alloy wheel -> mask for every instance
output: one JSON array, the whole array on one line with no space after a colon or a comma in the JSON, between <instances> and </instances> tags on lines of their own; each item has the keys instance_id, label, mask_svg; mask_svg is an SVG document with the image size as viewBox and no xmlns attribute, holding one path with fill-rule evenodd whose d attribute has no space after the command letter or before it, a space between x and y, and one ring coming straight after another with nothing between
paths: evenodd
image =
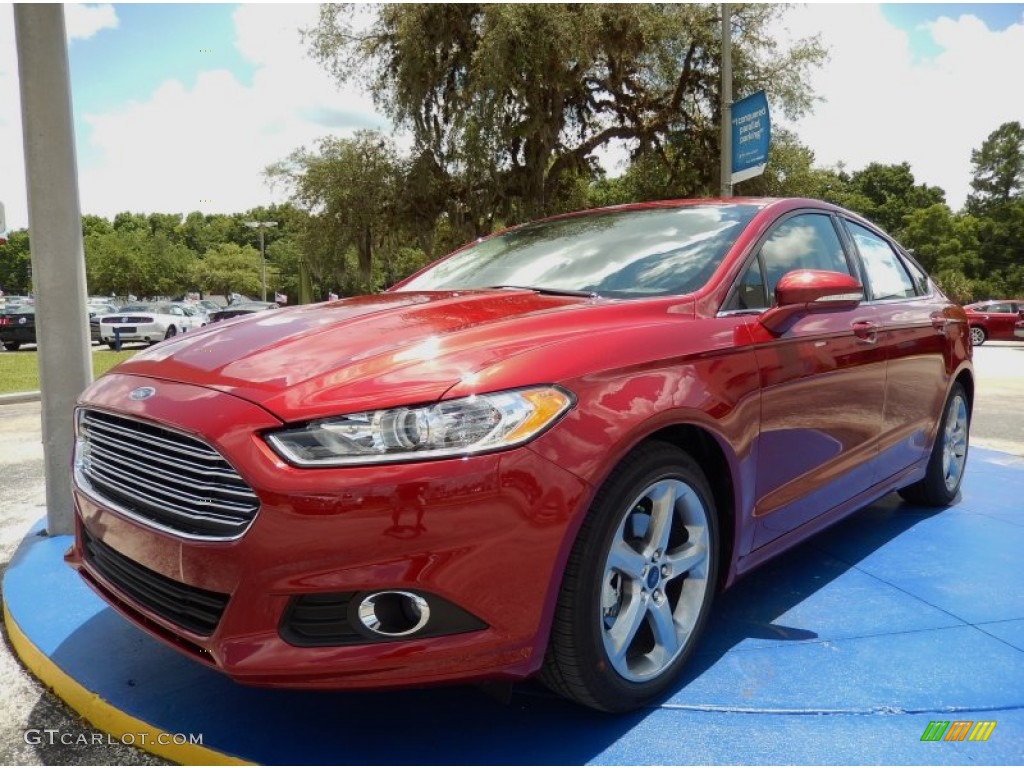
<instances>
[{"instance_id":1,"label":"alloy wheel","mask_svg":"<svg viewBox=\"0 0 1024 768\"><path fill-rule=\"evenodd\" d=\"M968 419L966 403L963 396L958 393L950 401L945 422L943 438L943 477L946 488L951 492L958 488L963 472L966 458L968 441Z\"/></svg>"},{"instance_id":2,"label":"alloy wheel","mask_svg":"<svg viewBox=\"0 0 1024 768\"><path fill-rule=\"evenodd\" d=\"M608 660L619 675L630 682L642 682L656 678L670 666L683 651L700 618L707 592L710 542L708 512L695 489L679 479L664 479L650 485L630 504L618 525L605 560L600 601L601 633Z\"/></svg>"}]
</instances>

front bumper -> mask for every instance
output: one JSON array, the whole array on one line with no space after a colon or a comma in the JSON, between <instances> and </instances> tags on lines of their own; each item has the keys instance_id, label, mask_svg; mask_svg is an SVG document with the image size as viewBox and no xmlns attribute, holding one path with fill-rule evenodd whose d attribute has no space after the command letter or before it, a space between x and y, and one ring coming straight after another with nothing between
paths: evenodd
<instances>
[{"instance_id":1,"label":"front bumper","mask_svg":"<svg viewBox=\"0 0 1024 768\"><path fill-rule=\"evenodd\" d=\"M244 683L284 687L361 688L479 679L516 679L537 671L543 659L549 621L570 536L591 492L584 482L527 448L479 457L398 465L336 469L299 469L289 466L267 447L257 433L280 423L257 405L205 388L116 374L101 378L84 396L83 405L165 425L202 438L228 460L256 493L261 504L248 530L233 540L203 540L156 529L116 511L76 482L77 536L67 560L95 590L130 620L160 639ZM437 597L478 620L471 631L375 642L302 646L285 639L288 610L300 597L366 593L379 590L404 590ZM138 601L84 553L87 539L170 582L172 588L225 595L224 609L211 632L193 630ZM136 403L126 396L142 384L155 387L158 395Z\"/></svg>"}]
</instances>

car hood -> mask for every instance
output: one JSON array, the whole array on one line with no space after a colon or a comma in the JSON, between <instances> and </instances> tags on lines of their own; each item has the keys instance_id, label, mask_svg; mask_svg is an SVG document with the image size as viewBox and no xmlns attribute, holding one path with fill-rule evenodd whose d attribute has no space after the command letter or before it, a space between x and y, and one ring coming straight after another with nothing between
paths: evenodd
<instances>
[{"instance_id":1,"label":"car hood","mask_svg":"<svg viewBox=\"0 0 1024 768\"><path fill-rule=\"evenodd\" d=\"M284 421L300 421L337 413L434 401L455 384L496 363L570 333L579 333L583 322L564 322L561 318L594 310L607 303L584 298L541 295L531 291L490 290L457 292L398 292L263 312L218 323L158 345L119 365L116 372L189 383L224 391L257 403Z\"/></svg>"}]
</instances>

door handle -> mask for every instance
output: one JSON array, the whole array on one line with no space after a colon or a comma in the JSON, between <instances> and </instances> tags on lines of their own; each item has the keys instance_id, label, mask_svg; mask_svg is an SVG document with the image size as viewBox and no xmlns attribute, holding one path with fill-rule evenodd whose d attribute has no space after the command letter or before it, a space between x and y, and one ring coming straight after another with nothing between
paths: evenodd
<instances>
[{"instance_id":1,"label":"door handle","mask_svg":"<svg viewBox=\"0 0 1024 768\"><path fill-rule=\"evenodd\" d=\"M869 321L856 321L852 323L852 327L854 334L858 340L870 344L874 344L877 340L878 325Z\"/></svg>"}]
</instances>

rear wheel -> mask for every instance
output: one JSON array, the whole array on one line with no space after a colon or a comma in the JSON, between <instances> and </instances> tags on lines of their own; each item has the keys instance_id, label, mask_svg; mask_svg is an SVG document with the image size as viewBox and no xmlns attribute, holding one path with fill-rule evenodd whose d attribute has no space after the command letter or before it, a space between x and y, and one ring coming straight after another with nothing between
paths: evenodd
<instances>
[{"instance_id":1,"label":"rear wheel","mask_svg":"<svg viewBox=\"0 0 1024 768\"><path fill-rule=\"evenodd\" d=\"M972 326L970 330L972 344L975 346L981 346L987 339L987 333L981 326Z\"/></svg>"},{"instance_id":2,"label":"rear wheel","mask_svg":"<svg viewBox=\"0 0 1024 768\"><path fill-rule=\"evenodd\" d=\"M115 350L117 349L117 345L115 342L109 341L107 342L106 343L110 350Z\"/></svg>"},{"instance_id":3,"label":"rear wheel","mask_svg":"<svg viewBox=\"0 0 1024 768\"><path fill-rule=\"evenodd\" d=\"M6 350L11 351L15 351L19 350L21 346L20 342L13 341L11 342L4 342L3 345Z\"/></svg>"},{"instance_id":4,"label":"rear wheel","mask_svg":"<svg viewBox=\"0 0 1024 768\"><path fill-rule=\"evenodd\" d=\"M901 497L912 503L930 506L947 506L956 498L963 477L969 446L970 413L966 393L962 385L956 382L948 396L939 429L924 478L916 483L899 490Z\"/></svg>"},{"instance_id":5,"label":"rear wheel","mask_svg":"<svg viewBox=\"0 0 1024 768\"><path fill-rule=\"evenodd\" d=\"M562 584L541 680L552 690L589 707L611 712L627 711L651 702L669 690L695 647L712 603L718 560L717 522L713 500L704 474L690 456L663 442L640 446L620 464L598 492L571 553Z\"/></svg>"},{"instance_id":6,"label":"rear wheel","mask_svg":"<svg viewBox=\"0 0 1024 768\"><path fill-rule=\"evenodd\" d=\"M165 334L165 339L169 339L173 337L177 334L177 330L175 326L171 324L168 328Z\"/></svg>"}]
</instances>

